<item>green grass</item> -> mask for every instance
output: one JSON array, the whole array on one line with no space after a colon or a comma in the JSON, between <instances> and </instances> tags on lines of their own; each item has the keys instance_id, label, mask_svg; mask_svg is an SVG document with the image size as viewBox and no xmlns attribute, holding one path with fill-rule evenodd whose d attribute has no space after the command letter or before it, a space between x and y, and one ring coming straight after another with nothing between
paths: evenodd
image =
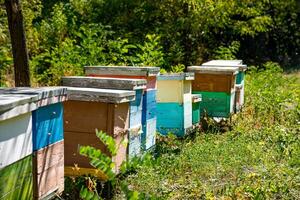
<instances>
[{"instance_id":1,"label":"green grass","mask_svg":"<svg viewBox=\"0 0 300 200\"><path fill-rule=\"evenodd\" d=\"M172 138L164 138L165 142L158 144L158 150L159 156L151 159L138 166L135 173L129 174L124 180L130 188L149 198L160 199L299 199L300 195L300 86L299 77L291 75L285 76L277 65L268 63L265 71L250 70L246 77L246 105L243 112L233 118L233 130L225 133L212 132L206 133L198 133L194 139L188 138L182 141ZM122 196L117 196L118 200Z\"/></svg>"}]
</instances>

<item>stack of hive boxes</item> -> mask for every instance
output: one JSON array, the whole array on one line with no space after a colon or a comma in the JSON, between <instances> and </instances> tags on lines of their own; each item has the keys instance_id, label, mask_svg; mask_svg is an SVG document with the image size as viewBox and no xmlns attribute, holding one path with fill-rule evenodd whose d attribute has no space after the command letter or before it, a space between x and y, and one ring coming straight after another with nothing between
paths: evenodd
<instances>
[{"instance_id":1,"label":"stack of hive boxes","mask_svg":"<svg viewBox=\"0 0 300 200\"><path fill-rule=\"evenodd\" d=\"M200 104L201 110L201 116L218 117L222 117L226 118L230 116L234 112L235 98L235 88L236 76L238 72L238 67L230 67L200 66L192 66L188 67L188 72L195 72L195 79L192 83L192 94L202 94L202 100Z\"/></svg>"},{"instance_id":2,"label":"stack of hive boxes","mask_svg":"<svg viewBox=\"0 0 300 200\"><path fill-rule=\"evenodd\" d=\"M163 135L167 135L168 133L172 133L178 136L184 136L192 126L192 104L191 85L191 81L194 80L194 73L181 73L175 74L162 74L158 76L158 81L157 85L158 90L157 95L157 131Z\"/></svg>"},{"instance_id":3,"label":"stack of hive boxes","mask_svg":"<svg viewBox=\"0 0 300 200\"><path fill-rule=\"evenodd\" d=\"M66 88L38 88L34 89L30 88L8 88L0 90L0 172L0 181L7 184L1 184L0 189L0 199L41 199L52 196L56 193L63 191L64 185L64 170L63 127L63 110L61 102L66 100Z\"/></svg>"},{"instance_id":4,"label":"stack of hive boxes","mask_svg":"<svg viewBox=\"0 0 300 200\"><path fill-rule=\"evenodd\" d=\"M236 91L235 96L235 112L239 112L241 109L244 103L244 82L245 72L247 69L247 65L244 65L242 60L213 60L202 64L203 67L207 66L226 67L238 67L239 69L239 71L236 77L236 81L235 90Z\"/></svg>"},{"instance_id":5,"label":"stack of hive boxes","mask_svg":"<svg viewBox=\"0 0 300 200\"><path fill-rule=\"evenodd\" d=\"M142 124L143 128L142 139L143 150L147 150L155 145L156 125L156 104L157 82L157 76L159 73L160 68L156 67L137 67L125 66L121 67L111 66L92 66L90 67L85 67L85 73L87 76L100 77L120 78L139 79L145 79L147 82L146 88L144 91L142 102Z\"/></svg>"},{"instance_id":6,"label":"stack of hive boxes","mask_svg":"<svg viewBox=\"0 0 300 200\"><path fill-rule=\"evenodd\" d=\"M142 79L135 79L113 78L89 77L63 77L62 84L66 86L79 87L105 89L130 90L135 92L135 100L130 101L129 126L129 132L128 153L129 159L135 156L140 155L141 151L141 144L142 122L142 101L143 91L146 87L146 80Z\"/></svg>"}]
</instances>

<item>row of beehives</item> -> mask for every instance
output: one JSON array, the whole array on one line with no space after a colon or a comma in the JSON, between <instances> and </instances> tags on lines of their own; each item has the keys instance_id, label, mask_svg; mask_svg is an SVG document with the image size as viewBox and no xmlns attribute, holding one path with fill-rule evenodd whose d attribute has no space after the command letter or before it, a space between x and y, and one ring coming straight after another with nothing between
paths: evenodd
<instances>
[{"instance_id":1,"label":"row of beehives","mask_svg":"<svg viewBox=\"0 0 300 200\"><path fill-rule=\"evenodd\" d=\"M0 186L0 199L28 199L33 192L35 198L40 199L62 190L64 173L68 175L79 175L91 173L103 179L103 174L97 170L93 170L87 159L78 154L78 145L91 145L106 152L105 146L99 142L95 134L95 129L101 130L114 137L118 146L118 153L114 159L117 172L121 163L127 159L138 155L154 146L156 131L165 134L172 132L181 137L194 125L199 124L200 116L207 115L213 117L229 117L235 110L239 110L243 101L243 77L245 66L239 61L212 61L201 66L188 68L189 73L171 74L159 74L159 68L153 67L85 67L86 77L64 77L62 84L68 88L51 88L29 89L20 88L12 89L3 89L0 94L0 181L10 182L10 184ZM69 100L64 102L67 90ZM124 139L128 139L128 145L124 144Z\"/></svg>"}]
</instances>

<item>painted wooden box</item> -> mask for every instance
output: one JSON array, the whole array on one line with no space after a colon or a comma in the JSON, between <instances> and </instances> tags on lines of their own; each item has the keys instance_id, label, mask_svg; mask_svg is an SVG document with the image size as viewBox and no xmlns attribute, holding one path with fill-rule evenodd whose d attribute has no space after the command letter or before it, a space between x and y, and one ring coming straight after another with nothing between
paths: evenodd
<instances>
[{"instance_id":1,"label":"painted wooden box","mask_svg":"<svg viewBox=\"0 0 300 200\"><path fill-rule=\"evenodd\" d=\"M130 102L129 128L128 156L131 158L135 156L140 155L141 151L141 144L142 122L142 106L143 92L146 87L146 83L147 83L145 79L133 79L117 78L95 77L62 77L62 83L64 86L93 88L106 89L131 90L135 90L135 100Z\"/></svg>"},{"instance_id":2,"label":"painted wooden box","mask_svg":"<svg viewBox=\"0 0 300 200\"><path fill-rule=\"evenodd\" d=\"M157 131L163 135L167 135L168 133L172 133L178 136L184 136L188 131L188 129L192 128L192 105L191 86L191 82L194 78L194 73L180 73L176 74L162 74L158 76L158 80L157 105Z\"/></svg>"},{"instance_id":3,"label":"painted wooden box","mask_svg":"<svg viewBox=\"0 0 300 200\"><path fill-rule=\"evenodd\" d=\"M142 121L143 130L142 137L142 142L143 150L147 150L155 145L156 125L156 103L152 103L157 101L156 100L157 76L159 73L160 68L156 67L140 67L124 66L120 67L114 66L92 66L88 67L85 67L85 73L87 76L108 77L121 78L142 79L146 79L147 85L145 91L143 95Z\"/></svg>"},{"instance_id":4,"label":"painted wooden box","mask_svg":"<svg viewBox=\"0 0 300 200\"><path fill-rule=\"evenodd\" d=\"M127 156L127 146L125 142L128 137L130 102L135 100L135 91L100 89L90 88L68 87L68 95L69 101L64 103L64 119L65 141L65 174L70 176L88 174L92 174L102 179L106 178L99 170L95 170L89 163L89 161L86 157L79 155L79 148L81 145L86 146L92 146L100 150L109 155L105 145L100 142L95 133L96 130L103 131L114 138L118 147L118 151L116 156L112 158L116 165L115 171L118 172L120 166Z\"/></svg>"},{"instance_id":5,"label":"painted wooden box","mask_svg":"<svg viewBox=\"0 0 300 200\"><path fill-rule=\"evenodd\" d=\"M235 87L236 95L235 93L236 98L235 105L235 112L239 112L241 109L244 103L244 82L245 72L247 69L247 65L244 65L242 60L213 60L202 64L202 66L207 66L226 67L238 67L239 69L239 71L236 77L236 83Z\"/></svg>"},{"instance_id":6,"label":"painted wooden box","mask_svg":"<svg viewBox=\"0 0 300 200\"><path fill-rule=\"evenodd\" d=\"M235 96L235 87L236 75L239 69L238 67L225 67L205 66L207 67L199 66L188 66L188 71L195 72L195 79L192 84L193 94L202 94L202 100L200 104L201 110L200 116L206 115L210 117L222 117L226 118L230 116L234 112Z\"/></svg>"},{"instance_id":7,"label":"painted wooden box","mask_svg":"<svg viewBox=\"0 0 300 200\"><path fill-rule=\"evenodd\" d=\"M202 100L202 95L200 94L192 94L192 124L194 125L198 125L200 122L201 117L200 112L200 103Z\"/></svg>"},{"instance_id":8,"label":"painted wooden box","mask_svg":"<svg viewBox=\"0 0 300 200\"><path fill-rule=\"evenodd\" d=\"M63 191L64 187L64 141L62 140L55 143L38 150L38 151L34 152L33 157L33 175L34 173L33 179L34 195L35 199L41 199L53 197L54 193L59 193Z\"/></svg>"},{"instance_id":9,"label":"painted wooden box","mask_svg":"<svg viewBox=\"0 0 300 200\"><path fill-rule=\"evenodd\" d=\"M33 184L32 161L32 154L21 159L16 162L9 165L4 168L0 168L0 199L3 200L18 200L18 199L22 200L24 199L29 200L33 199Z\"/></svg>"},{"instance_id":10,"label":"painted wooden box","mask_svg":"<svg viewBox=\"0 0 300 200\"><path fill-rule=\"evenodd\" d=\"M49 87L45 88L7 88L0 91L0 98L6 98L6 101L2 101L2 104L8 108L3 114L1 111L0 119L11 117L0 123L1 131L9 132L10 138L6 138L6 144L13 143L13 148L5 148L7 151L0 154L4 156L9 156L10 160L15 156L19 157L19 161L22 157L17 151L28 154L36 153L35 151L42 148L47 148L47 146L55 142L63 139L63 132L62 128L63 122L62 117L63 115L61 102L66 100L66 88L58 87ZM42 177L46 177L44 181L48 184L48 188L44 192L48 194L53 192L57 192L57 185L49 185L53 179L50 179L52 172L45 170ZM41 188L41 186L34 183L33 194L31 194L32 198L37 199L43 198L43 196L36 195ZM39 179L35 170L36 167L34 162L31 171L33 174L33 180ZM63 178L64 173L63 168L55 168L55 171L61 173ZM23 133L25 129L26 131L25 137L16 136L15 133ZM17 102L9 101L8 97L15 100L20 100ZM63 190L63 185L61 185L59 193ZM21 148L14 148L16 144ZM0 137L5 134L0 133Z\"/></svg>"}]
</instances>

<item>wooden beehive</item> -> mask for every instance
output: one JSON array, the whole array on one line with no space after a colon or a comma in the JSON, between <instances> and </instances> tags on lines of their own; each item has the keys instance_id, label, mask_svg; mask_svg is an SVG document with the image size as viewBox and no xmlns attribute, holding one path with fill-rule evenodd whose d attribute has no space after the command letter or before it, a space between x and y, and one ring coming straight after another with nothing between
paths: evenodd
<instances>
[{"instance_id":1,"label":"wooden beehive","mask_svg":"<svg viewBox=\"0 0 300 200\"><path fill-rule=\"evenodd\" d=\"M238 67L239 69L239 71L236 77L235 88L236 93L235 96L236 96L235 99L236 99L234 109L235 107L235 112L238 112L242 107L244 103L244 82L245 72L247 69L247 65L244 65L242 60L213 60L202 64L202 66L206 66L225 67Z\"/></svg>"},{"instance_id":2,"label":"wooden beehive","mask_svg":"<svg viewBox=\"0 0 300 200\"><path fill-rule=\"evenodd\" d=\"M155 145L156 125L156 96L157 80L157 76L159 73L160 68L156 67L140 67L124 66L120 67L114 66L93 66L89 67L85 67L85 73L87 76L106 77L121 78L140 79L144 79L147 81L147 85L145 91L143 95L142 122L143 129L142 138L142 144L144 150L148 150Z\"/></svg>"},{"instance_id":3,"label":"wooden beehive","mask_svg":"<svg viewBox=\"0 0 300 200\"><path fill-rule=\"evenodd\" d=\"M102 144L95 134L95 130L103 131L114 138L118 147L118 151L116 156L112 158L116 165L115 171L117 172L122 162L126 160L127 146L123 141L128 138L130 103L128 102L135 100L135 91L100 89L90 88L68 87L68 95L69 101L64 103L64 119L65 141L65 173L70 176L88 174L90 173L104 180L105 176L98 170L96 170L89 164L89 160L85 157L80 155L78 150L80 145L85 146L89 145L101 150L103 152L109 154L104 144Z\"/></svg>"},{"instance_id":4,"label":"wooden beehive","mask_svg":"<svg viewBox=\"0 0 300 200\"><path fill-rule=\"evenodd\" d=\"M208 66L204 67L200 66L192 66L188 67L188 71L195 72L195 79L192 84L193 94L202 94L202 100L200 104L201 110L201 116L206 115L212 117L229 117L234 111L235 89L236 75L239 69L238 67L222 67Z\"/></svg>"},{"instance_id":5,"label":"wooden beehive","mask_svg":"<svg viewBox=\"0 0 300 200\"><path fill-rule=\"evenodd\" d=\"M157 131L164 135L171 133L175 134L178 136L182 136L187 133L188 129L192 128L192 105L191 86L191 82L194 78L194 73L179 73L177 74L163 74L158 76L158 80L157 105Z\"/></svg>"},{"instance_id":6,"label":"wooden beehive","mask_svg":"<svg viewBox=\"0 0 300 200\"><path fill-rule=\"evenodd\" d=\"M92 77L62 77L62 85L66 86L77 87L95 88L104 89L132 90L135 91L135 100L130 102L129 128L128 156L131 158L135 156L140 155L141 151L141 144L142 122L142 103L143 91L146 87L146 80L142 79L136 79L114 78Z\"/></svg>"},{"instance_id":7,"label":"wooden beehive","mask_svg":"<svg viewBox=\"0 0 300 200\"><path fill-rule=\"evenodd\" d=\"M53 113L50 113L48 108L54 105L61 105L62 101L66 100L66 88L55 87L53 88L4 88L0 90L0 97L1 101L0 106L0 163L4 163L4 170L8 173L13 170L14 166L19 166L21 162L30 162L30 169L23 170L27 173L26 177L30 175L30 179L27 177L28 184L24 183L21 187L13 184L7 186L5 190L11 190L10 196L14 199L19 199L21 196L25 199L41 199L45 197L44 195L37 195L42 188L36 182L37 177L36 166L31 163L35 161L35 157L31 155L35 152L36 145L42 140L39 138L45 138L46 146L52 142L52 137L57 138L55 135L59 126L55 126L55 124L61 124L62 128L62 112L60 118L53 117ZM47 189L44 194L50 195L54 192L59 192L63 191L63 184L61 185L48 185ZM44 182L48 184L52 182L51 176L52 172L46 170L41 172L45 178ZM55 168L56 172L61 173L63 178L63 168ZM38 113L45 109L42 115L36 116L35 112ZM39 135L44 137L37 137L38 134L33 134L39 131ZM60 134L61 139L62 141L64 135ZM13 177L8 181L14 181ZM51 159L51 154L47 157ZM28 194L30 197L25 198ZM54 119L55 123L51 123ZM19 148L15 148L16 144ZM30 190L30 196L28 193ZM63 133L61 128L61 133Z\"/></svg>"}]
</instances>

